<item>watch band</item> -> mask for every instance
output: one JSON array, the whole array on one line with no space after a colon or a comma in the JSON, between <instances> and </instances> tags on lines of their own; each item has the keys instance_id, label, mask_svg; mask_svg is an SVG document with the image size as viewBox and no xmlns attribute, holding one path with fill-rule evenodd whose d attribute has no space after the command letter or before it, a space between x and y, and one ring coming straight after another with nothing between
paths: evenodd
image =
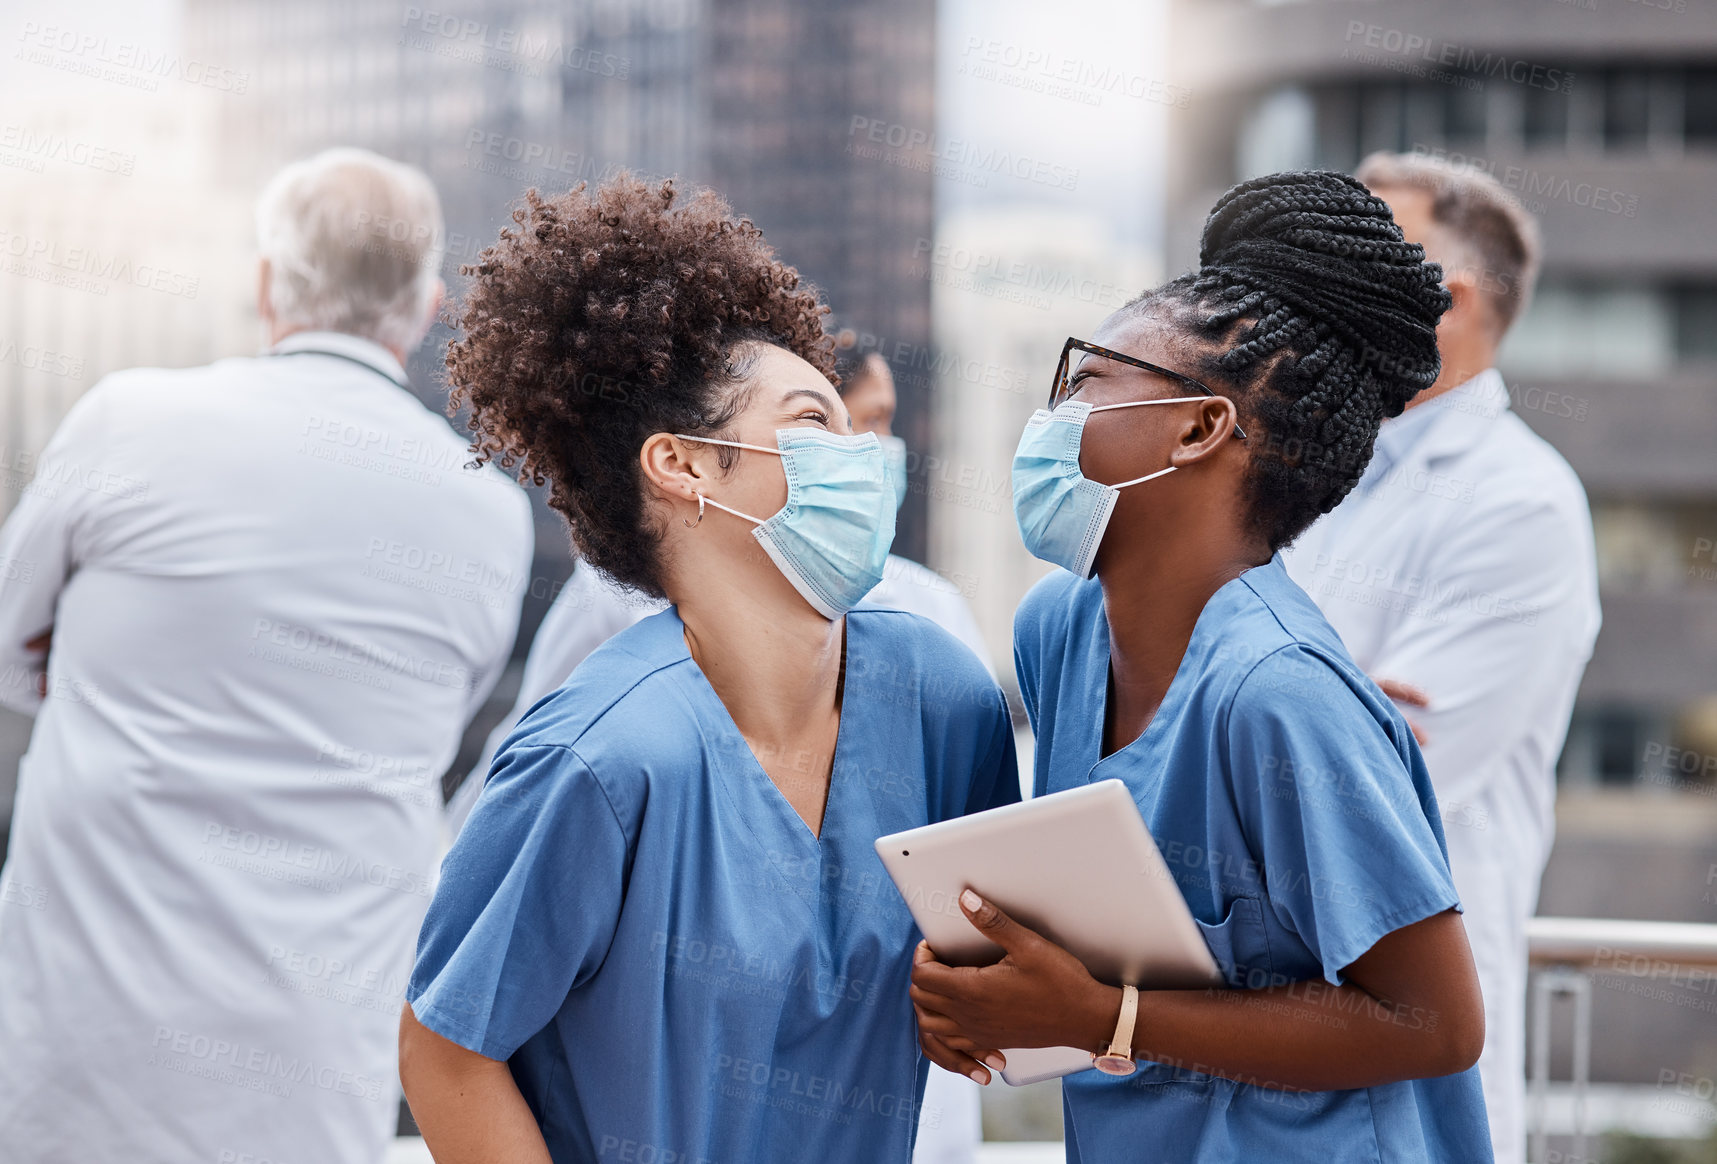
<instances>
[{"instance_id":1,"label":"watch band","mask_svg":"<svg viewBox=\"0 0 1717 1164\"><path fill-rule=\"evenodd\" d=\"M1117 1075L1129 1075L1136 1069L1132 1042L1137 1019L1138 991L1134 986L1122 986L1122 1003L1112 1042L1106 1051L1094 1057L1094 1065L1106 1074Z\"/></svg>"}]
</instances>

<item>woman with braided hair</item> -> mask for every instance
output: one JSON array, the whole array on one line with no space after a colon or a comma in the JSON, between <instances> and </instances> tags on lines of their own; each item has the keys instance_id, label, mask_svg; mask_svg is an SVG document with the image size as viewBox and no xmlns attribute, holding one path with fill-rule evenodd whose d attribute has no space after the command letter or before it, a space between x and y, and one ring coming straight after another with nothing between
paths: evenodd
<instances>
[{"instance_id":1,"label":"woman with braided hair","mask_svg":"<svg viewBox=\"0 0 1717 1164\"><path fill-rule=\"evenodd\" d=\"M1305 171L1249 180L1222 197L1205 226L1199 269L1131 302L1101 324L1092 342L1069 339L1046 408L1029 422L1014 461L1015 512L1028 549L1062 567L1031 591L1016 616L1016 659L1023 698L1037 734L1035 787L1040 794L1113 777L1127 783L1216 959L1227 989L1134 989L1097 982L1074 957L968 891L961 902L969 918L1008 953L992 967L951 968L920 947L912 991L925 1053L951 1070L981 1070L1009 1047L1076 1046L1091 1050L1095 1067L1063 1081L1069 1162L1478 1162L1492 1159L1475 1062L1483 1040L1483 1011L1428 774L1406 721L1350 658L1311 600L1289 580L1276 552L1345 496L1366 466L1379 425L1437 377L1436 322L1449 303L1439 269L1403 239L1385 204L1344 175Z\"/></svg>"}]
</instances>

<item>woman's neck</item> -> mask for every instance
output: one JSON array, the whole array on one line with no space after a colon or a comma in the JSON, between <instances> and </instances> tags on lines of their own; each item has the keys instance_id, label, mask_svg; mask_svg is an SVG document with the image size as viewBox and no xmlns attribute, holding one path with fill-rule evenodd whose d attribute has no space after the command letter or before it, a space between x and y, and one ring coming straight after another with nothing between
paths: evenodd
<instances>
[{"instance_id":1,"label":"woman's neck","mask_svg":"<svg viewBox=\"0 0 1717 1164\"><path fill-rule=\"evenodd\" d=\"M794 593L787 603L777 593L759 594L745 588L691 587L676 600L689 651L744 736L755 745L784 748L805 735L806 728L837 712L846 620L827 621Z\"/></svg>"},{"instance_id":2,"label":"woman's neck","mask_svg":"<svg viewBox=\"0 0 1717 1164\"><path fill-rule=\"evenodd\" d=\"M1269 557L1258 558L1259 551L1236 554L1233 543L1194 537L1165 550L1160 543L1153 553L1147 542L1132 540L1132 553L1122 552L1104 560L1101 581L1110 639L1110 693L1103 751L1105 755L1132 742L1149 725L1168 690L1184 656L1198 620L1208 602L1222 586Z\"/></svg>"}]
</instances>

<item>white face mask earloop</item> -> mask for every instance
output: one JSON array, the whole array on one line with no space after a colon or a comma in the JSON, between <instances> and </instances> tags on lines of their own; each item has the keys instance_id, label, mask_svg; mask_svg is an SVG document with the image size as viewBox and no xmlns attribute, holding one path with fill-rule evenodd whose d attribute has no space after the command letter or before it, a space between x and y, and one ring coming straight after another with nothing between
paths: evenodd
<instances>
[{"instance_id":1,"label":"white face mask earloop","mask_svg":"<svg viewBox=\"0 0 1717 1164\"><path fill-rule=\"evenodd\" d=\"M688 521L682 519L683 524L692 529L702 524L706 503L726 512L758 525L764 524L764 519L756 518L726 506L700 493L696 495L698 500L698 515L696 521ZM782 456L780 449L746 443L675 433L676 438L692 442L721 445Z\"/></svg>"},{"instance_id":2,"label":"white face mask earloop","mask_svg":"<svg viewBox=\"0 0 1717 1164\"><path fill-rule=\"evenodd\" d=\"M1150 405L1189 402L1199 402L1212 398L1203 396L1184 397L1128 402L1091 407L1091 413L1109 410ZM1163 476L1174 471L1178 467L1172 465L1166 468L1135 479L1118 483L1109 488L1119 489L1146 482Z\"/></svg>"},{"instance_id":3,"label":"white face mask earloop","mask_svg":"<svg viewBox=\"0 0 1717 1164\"><path fill-rule=\"evenodd\" d=\"M1176 470L1177 466L1172 465L1166 468L1129 481L1120 482L1110 487L1116 489L1123 488L1152 480L1163 476Z\"/></svg>"},{"instance_id":4,"label":"white face mask earloop","mask_svg":"<svg viewBox=\"0 0 1717 1164\"><path fill-rule=\"evenodd\" d=\"M1158 399L1127 402L1096 406L1089 409L1093 413L1110 410L1151 405L1188 402L1199 402L1215 398L1204 396L1185 397Z\"/></svg>"},{"instance_id":5,"label":"white face mask earloop","mask_svg":"<svg viewBox=\"0 0 1717 1164\"><path fill-rule=\"evenodd\" d=\"M726 506L702 494L698 494L699 514L696 522L685 522L689 526L695 526L702 523L705 503L756 525L763 525L765 519L757 518Z\"/></svg>"}]
</instances>

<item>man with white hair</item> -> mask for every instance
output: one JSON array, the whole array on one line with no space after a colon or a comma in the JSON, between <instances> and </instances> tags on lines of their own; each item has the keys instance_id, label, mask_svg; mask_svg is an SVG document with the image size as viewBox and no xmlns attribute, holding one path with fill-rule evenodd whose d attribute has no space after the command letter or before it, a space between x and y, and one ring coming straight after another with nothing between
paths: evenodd
<instances>
[{"instance_id":1,"label":"man with white hair","mask_svg":"<svg viewBox=\"0 0 1717 1164\"><path fill-rule=\"evenodd\" d=\"M1443 814L1449 858L1484 998L1487 1036L1479 1065L1497 1164L1519 1164L1525 1153L1524 1015L1527 972L1526 922L1533 915L1554 829L1555 766L1600 621L1591 520L1582 485L1562 457L1509 409L1509 393L1494 364L1500 342L1529 299L1540 257L1536 222L1489 174L1422 155L1374 154L1355 175L1389 205L1406 238L1442 266L1453 304L1438 323L1439 377L1400 416L1383 424L1364 475L1352 494L1284 554L1289 572L1317 602L1355 659L1404 709L1420 740Z\"/></svg>"},{"instance_id":2,"label":"man with white hair","mask_svg":"<svg viewBox=\"0 0 1717 1164\"><path fill-rule=\"evenodd\" d=\"M526 497L495 470L467 471L465 442L409 392L403 364L429 328L441 298L442 216L434 188L421 172L364 151L341 149L286 167L260 199L260 311L271 345L263 355L188 370L136 369L105 377L73 407L40 459L38 475L0 535L0 624L0 700L38 719L20 773L10 852L0 879L0 1160L8 1164L118 1160L378 1164L397 1121L396 1019L441 842L440 776L511 650L533 542Z\"/></svg>"}]
</instances>

